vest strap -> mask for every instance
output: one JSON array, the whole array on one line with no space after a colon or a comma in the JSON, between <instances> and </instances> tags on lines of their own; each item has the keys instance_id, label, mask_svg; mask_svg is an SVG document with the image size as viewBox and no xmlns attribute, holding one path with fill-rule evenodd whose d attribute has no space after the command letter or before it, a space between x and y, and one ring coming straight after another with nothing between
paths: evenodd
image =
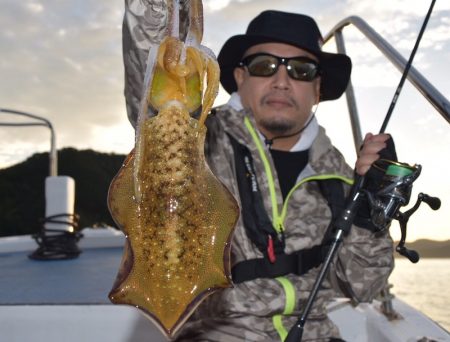
<instances>
[{"instance_id":1,"label":"vest strap","mask_svg":"<svg viewBox=\"0 0 450 342\"><path fill-rule=\"evenodd\" d=\"M242 261L233 266L232 271L232 278L234 283L240 283L259 278L274 278L286 275L291 273L300 275L306 274L309 270L318 266L322 263L325 253L323 253L324 245L319 245L311 248L298 251L291 254L278 254L274 263L272 263L266 258L260 258Z\"/></svg>"}]
</instances>

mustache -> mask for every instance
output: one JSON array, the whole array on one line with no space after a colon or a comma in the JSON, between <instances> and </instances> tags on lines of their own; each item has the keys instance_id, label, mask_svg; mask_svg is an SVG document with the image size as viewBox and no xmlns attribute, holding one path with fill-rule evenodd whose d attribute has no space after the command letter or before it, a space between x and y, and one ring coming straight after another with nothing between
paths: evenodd
<instances>
[{"instance_id":1,"label":"mustache","mask_svg":"<svg viewBox=\"0 0 450 342\"><path fill-rule=\"evenodd\" d=\"M285 102L291 106L296 107L294 108L299 108L299 105L295 98L289 95L277 92L273 92L266 94L261 98L260 103L262 105L268 103L266 102L275 101L281 101Z\"/></svg>"}]
</instances>

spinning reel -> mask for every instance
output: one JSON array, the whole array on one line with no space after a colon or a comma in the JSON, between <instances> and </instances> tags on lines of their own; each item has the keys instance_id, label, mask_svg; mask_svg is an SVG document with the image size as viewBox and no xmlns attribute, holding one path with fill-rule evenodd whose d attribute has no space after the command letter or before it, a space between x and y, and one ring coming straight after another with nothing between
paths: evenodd
<instances>
[{"instance_id":1,"label":"spinning reel","mask_svg":"<svg viewBox=\"0 0 450 342\"><path fill-rule=\"evenodd\" d=\"M372 164L377 170L383 172L383 176L378 188L374 191L369 191L363 187L361 191L368 199L371 209L371 220L376 229L380 231L385 229L393 219L398 220L400 225L401 233L401 239L395 250L407 258L413 263L417 263L419 259L419 255L416 251L405 248L405 243L407 232L407 224L409 219L412 215L419 207L422 202L427 203L431 209L436 210L440 208L441 202L439 198L420 193L416 202L413 207L404 212L400 212L400 208L407 205L410 199L412 188L412 183L417 179L421 172L421 165L412 165L396 162L384 159L381 159Z\"/></svg>"}]
</instances>

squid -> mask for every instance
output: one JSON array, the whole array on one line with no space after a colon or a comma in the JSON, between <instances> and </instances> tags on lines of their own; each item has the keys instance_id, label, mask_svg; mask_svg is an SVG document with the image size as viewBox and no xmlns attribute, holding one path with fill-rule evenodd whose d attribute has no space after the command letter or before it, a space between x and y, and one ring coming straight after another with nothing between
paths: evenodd
<instances>
[{"instance_id":1,"label":"squid","mask_svg":"<svg viewBox=\"0 0 450 342\"><path fill-rule=\"evenodd\" d=\"M112 303L131 305L139 309L170 339L174 336L200 303L209 295L218 290L231 286L230 257L230 241L239 213L238 206L233 196L213 174L205 161L204 148L206 130L205 121L217 94L220 74L218 64L212 52L200 44L203 33L203 12L201 0L187 2L189 16L187 33L182 41L179 37L179 1L168 2L169 20L169 32L159 45L150 49L136 132L136 145L111 183L108 195L108 206L113 218L126 237L123 255L117 276L109 296Z\"/></svg>"}]
</instances>

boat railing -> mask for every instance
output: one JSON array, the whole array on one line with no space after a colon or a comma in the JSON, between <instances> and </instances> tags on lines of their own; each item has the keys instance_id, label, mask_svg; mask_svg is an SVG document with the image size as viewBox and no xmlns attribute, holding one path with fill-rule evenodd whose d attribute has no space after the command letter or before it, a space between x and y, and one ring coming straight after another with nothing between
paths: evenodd
<instances>
[{"instance_id":1,"label":"boat railing","mask_svg":"<svg viewBox=\"0 0 450 342\"><path fill-rule=\"evenodd\" d=\"M334 37L336 42L337 52L346 54L343 32L343 28L349 25L356 27L372 44L376 46L393 65L403 73L407 60L391 45L366 22L361 18L357 16L351 16L344 19L337 24L332 29L324 38L325 43ZM412 66L409 71L407 78L430 104L450 123L450 102L422 75ZM346 90L346 99L350 117L355 147L358 152L362 142L362 135L358 112L353 88L351 80Z\"/></svg>"},{"instance_id":2,"label":"boat railing","mask_svg":"<svg viewBox=\"0 0 450 342\"><path fill-rule=\"evenodd\" d=\"M9 114L23 116L31 119L34 121L26 122L0 122L0 126L24 127L37 126L44 126L50 128L51 138L50 144L49 163L49 176L57 176L57 161L56 138L55 131L50 121L42 117L32 114L20 111L0 108L0 113L4 113Z\"/></svg>"},{"instance_id":3,"label":"boat railing","mask_svg":"<svg viewBox=\"0 0 450 342\"><path fill-rule=\"evenodd\" d=\"M336 43L337 51L340 53L346 54L343 31L344 27L352 25L358 29L372 44L376 46L389 61L398 69L403 72L408 61L391 45L379 34L361 18L357 16L351 16L344 19L337 24L332 29L324 38L324 43L330 40L334 37ZM412 65L406 78L438 112L450 123L450 102L423 76ZM362 137L361 128L353 86L350 79L350 81L345 93L356 152L358 152L362 142ZM380 292L380 299L382 304L381 310L387 318L392 319L399 318L393 307L392 302L393 296L389 293L390 285L388 285Z\"/></svg>"}]
</instances>

